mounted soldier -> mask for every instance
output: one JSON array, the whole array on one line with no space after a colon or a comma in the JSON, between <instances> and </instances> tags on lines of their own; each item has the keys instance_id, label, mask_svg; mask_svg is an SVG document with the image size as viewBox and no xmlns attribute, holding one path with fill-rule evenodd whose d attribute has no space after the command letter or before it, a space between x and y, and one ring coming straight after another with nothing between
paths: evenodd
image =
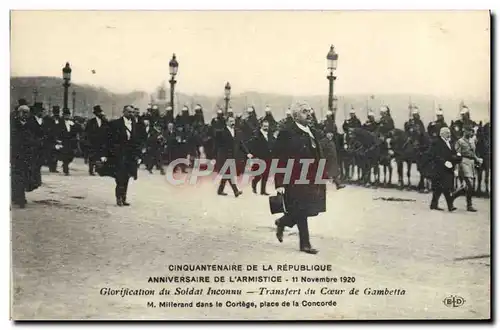
<instances>
[{"instance_id":1,"label":"mounted soldier","mask_svg":"<svg viewBox=\"0 0 500 330\"><path fill-rule=\"evenodd\" d=\"M419 111L418 107L414 106L412 107L411 108L411 117L404 125L404 130L408 133L412 133L412 132L418 135L424 134L425 132L425 127L420 117Z\"/></svg>"},{"instance_id":2,"label":"mounted soldier","mask_svg":"<svg viewBox=\"0 0 500 330\"><path fill-rule=\"evenodd\" d=\"M389 107L388 106L385 106L381 107L380 112L381 117L379 123L379 131L386 139L388 136L390 131L394 130L395 128L394 122L391 116Z\"/></svg>"},{"instance_id":3,"label":"mounted soldier","mask_svg":"<svg viewBox=\"0 0 500 330\"><path fill-rule=\"evenodd\" d=\"M368 112L367 121L363 124L362 128L363 128L368 131L374 133L377 131L379 126L375 119L375 114L371 111Z\"/></svg>"},{"instance_id":4,"label":"mounted soldier","mask_svg":"<svg viewBox=\"0 0 500 330\"><path fill-rule=\"evenodd\" d=\"M273 132L277 130L277 128L278 124L273 115L269 106L266 106L265 110L265 114L260 120L261 124L263 121L267 121L269 124L269 128L270 132Z\"/></svg>"},{"instance_id":5,"label":"mounted soldier","mask_svg":"<svg viewBox=\"0 0 500 330\"><path fill-rule=\"evenodd\" d=\"M331 111L327 111L325 120L321 123L322 128L324 132L331 132L335 135L333 136L336 137L338 130L335 122L333 116L333 112Z\"/></svg>"},{"instance_id":6,"label":"mounted soldier","mask_svg":"<svg viewBox=\"0 0 500 330\"><path fill-rule=\"evenodd\" d=\"M362 127L361 122L357 116L355 111L352 107L349 113L350 118L345 120L342 127L344 132L346 132L351 128L360 128Z\"/></svg>"},{"instance_id":7,"label":"mounted soldier","mask_svg":"<svg viewBox=\"0 0 500 330\"><path fill-rule=\"evenodd\" d=\"M477 123L476 123L470 119L470 111L468 107L464 105L463 104L460 113L460 119L459 119L452 123L451 128L452 135L453 141L457 141L459 139L463 136L463 128L466 126L473 127L471 128L476 129L478 127Z\"/></svg>"},{"instance_id":8,"label":"mounted soldier","mask_svg":"<svg viewBox=\"0 0 500 330\"><path fill-rule=\"evenodd\" d=\"M429 123L427 130L428 133L431 138L434 139L439 137L439 133L442 127L448 127L448 126L444 119L444 115L443 111L440 107L436 113L436 120Z\"/></svg>"}]
</instances>

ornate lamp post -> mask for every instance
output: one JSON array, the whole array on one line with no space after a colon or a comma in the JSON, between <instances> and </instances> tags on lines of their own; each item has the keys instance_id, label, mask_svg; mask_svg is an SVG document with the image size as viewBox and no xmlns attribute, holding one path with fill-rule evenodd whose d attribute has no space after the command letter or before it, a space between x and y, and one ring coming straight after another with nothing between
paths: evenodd
<instances>
[{"instance_id":1,"label":"ornate lamp post","mask_svg":"<svg viewBox=\"0 0 500 330\"><path fill-rule=\"evenodd\" d=\"M76 99L76 92L73 88L72 95L72 106L73 114L75 113Z\"/></svg>"},{"instance_id":2,"label":"ornate lamp post","mask_svg":"<svg viewBox=\"0 0 500 330\"><path fill-rule=\"evenodd\" d=\"M33 103L34 105L37 101L38 91L35 87L33 90Z\"/></svg>"},{"instance_id":3,"label":"ornate lamp post","mask_svg":"<svg viewBox=\"0 0 500 330\"><path fill-rule=\"evenodd\" d=\"M71 75L72 70L69 63L67 62L65 66L62 70L63 74L63 81L64 79L63 85L64 89L63 100L63 111L65 110L69 110L68 105L68 88L70 87Z\"/></svg>"},{"instance_id":4,"label":"ornate lamp post","mask_svg":"<svg viewBox=\"0 0 500 330\"><path fill-rule=\"evenodd\" d=\"M176 59L176 55L174 53L169 63L169 70L171 77L169 81L170 85L170 104L172 108L172 111L174 111L174 94L175 86L176 82L175 77L178 71L178 63Z\"/></svg>"},{"instance_id":5,"label":"ornate lamp post","mask_svg":"<svg viewBox=\"0 0 500 330\"><path fill-rule=\"evenodd\" d=\"M334 108L334 99L333 95L334 81L336 80L336 76L334 74L335 69L336 71L337 65L338 55L335 51L333 45L331 45L330 49L327 55L327 66L328 74L327 78L329 81L329 90L328 105L328 109L333 112L333 117L335 120L336 112L336 104Z\"/></svg>"},{"instance_id":6,"label":"ornate lamp post","mask_svg":"<svg viewBox=\"0 0 500 330\"><path fill-rule=\"evenodd\" d=\"M228 110L229 106L229 102L231 93L231 86L229 82L227 82L225 86L224 92L225 98L224 96L225 104L225 115L227 115Z\"/></svg>"}]
</instances>

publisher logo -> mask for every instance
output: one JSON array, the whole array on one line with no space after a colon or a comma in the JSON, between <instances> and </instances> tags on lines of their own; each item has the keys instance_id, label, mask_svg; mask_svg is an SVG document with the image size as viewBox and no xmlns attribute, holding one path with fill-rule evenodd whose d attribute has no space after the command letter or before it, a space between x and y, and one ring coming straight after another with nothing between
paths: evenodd
<instances>
[{"instance_id":1,"label":"publisher logo","mask_svg":"<svg viewBox=\"0 0 500 330\"><path fill-rule=\"evenodd\" d=\"M448 307L451 308L455 308L463 306L465 302L465 299L462 297L455 295L450 295L443 300L443 304Z\"/></svg>"}]
</instances>

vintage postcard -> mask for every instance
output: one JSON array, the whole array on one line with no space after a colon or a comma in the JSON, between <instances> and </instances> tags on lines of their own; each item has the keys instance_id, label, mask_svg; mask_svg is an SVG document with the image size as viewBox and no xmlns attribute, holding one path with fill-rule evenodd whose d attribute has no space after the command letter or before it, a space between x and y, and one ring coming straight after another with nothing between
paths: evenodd
<instances>
[{"instance_id":1,"label":"vintage postcard","mask_svg":"<svg viewBox=\"0 0 500 330\"><path fill-rule=\"evenodd\" d=\"M11 206L11 318L17 320L414 320L491 319L491 206L490 11L27 11L15 10L11 11L10 146Z\"/></svg>"}]
</instances>

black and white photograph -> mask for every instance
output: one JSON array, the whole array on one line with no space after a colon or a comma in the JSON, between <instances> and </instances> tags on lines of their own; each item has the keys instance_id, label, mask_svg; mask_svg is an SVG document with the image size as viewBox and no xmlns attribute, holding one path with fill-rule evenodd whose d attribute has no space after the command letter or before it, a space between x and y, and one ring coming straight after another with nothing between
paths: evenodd
<instances>
[{"instance_id":1,"label":"black and white photograph","mask_svg":"<svg viewBox=\"0 0 500 330\"><path fill-rule=\"evenodd\" d=\"M492 189L491 108L491 13L487 10L394 11L370 10L10 10L10 220L10 309L12 321L56 320L271 321L462 320L491 320Z\"/></svg>"}]
</instances>

